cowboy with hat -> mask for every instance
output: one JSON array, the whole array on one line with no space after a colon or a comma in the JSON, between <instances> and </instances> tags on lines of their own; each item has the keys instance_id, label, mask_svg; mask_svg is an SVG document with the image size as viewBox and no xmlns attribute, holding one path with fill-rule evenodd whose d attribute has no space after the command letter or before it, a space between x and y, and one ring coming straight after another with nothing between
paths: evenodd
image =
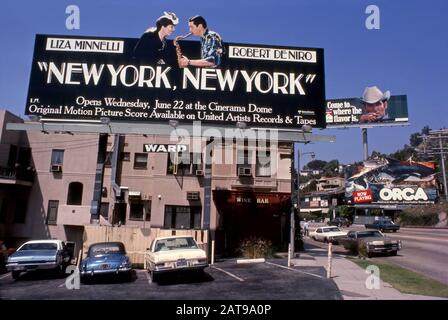
<instances>
[{"instance_id":1,"label":"cowboy with hat","mask_svg":"<svg viewBox=\"0 0 448 320\"><path fill-rule=\"evenodd\" d=\"M390 91L386 91L383 93L376 85L371 87L366 87L361 98L361 102L364 104L363 113L360 118L360 122L363 123L377 122L382 121L388 119L387 110L388 105L388 101L390 98Z\"/></svg>"},{"instance_id":2,"label":"cowboy with hat","mask_svg":"<svg viewBox=\"0 0 448 320\"><path fill-rule=\"evenodd\" d=\"M166 64L167 56L168 53L166 49L167 45L166 42L166 38L174 32L176 26L179 22L178 17L172 12L164 12L156 21L156 27L148 28L137 43L134 49L133 57L147 63Z\"/></svg>"}]
</instances>

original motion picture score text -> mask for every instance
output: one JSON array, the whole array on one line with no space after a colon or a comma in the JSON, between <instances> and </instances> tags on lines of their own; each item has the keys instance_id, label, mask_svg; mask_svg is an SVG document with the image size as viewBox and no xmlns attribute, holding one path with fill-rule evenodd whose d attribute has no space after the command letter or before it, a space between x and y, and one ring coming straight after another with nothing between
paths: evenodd
<instances>
[{"instance_id":1,"label":"original motion picture score text","mask_svg":"<svg viewBox=\"0 0 448 320\"><path fill-rule=\"evenodd\" d=\"M39 98L31 99L29 107L29 112L43 115L52 114L72 116L106 117L119 118L160 119L192 120L237 121L257 123L290 124L307 124L311 125L315 124L315 119L306 119L300 114L292 116L294 117L277 115L273 116L269 116L274 110L270 107L261 107L254 104L249 104L246 106L234 106L221 105L217 102L210 102L206 105L198 101L186 103L181 100L175 100L171 102L163 102L155 99L153 106L148 102L139 99L132 101L127 101L121 98L107 97L101 100L95 99L87 99L83 96L76 97L76 106L59 106L55 107L38 105ZM110 109L108 108L123 108L121 109Z\"/></svg>"}]
</instances>

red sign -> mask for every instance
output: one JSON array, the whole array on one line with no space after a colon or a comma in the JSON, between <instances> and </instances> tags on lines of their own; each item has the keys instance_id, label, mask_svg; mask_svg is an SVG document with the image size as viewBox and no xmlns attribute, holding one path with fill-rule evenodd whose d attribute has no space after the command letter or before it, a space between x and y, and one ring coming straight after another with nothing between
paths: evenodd
<instances>
[{"instance_id":1,"label":"red sign","mask_svg":"<svg viewBox=\"0 0 448 320\"><path fill-rule=\"evenodd\" d=\"M358 191L353 192L353 195L354 203L368 203L372 202L373 199L371 190L369 188L368 190Z\"/></svg>"}]
</instances>

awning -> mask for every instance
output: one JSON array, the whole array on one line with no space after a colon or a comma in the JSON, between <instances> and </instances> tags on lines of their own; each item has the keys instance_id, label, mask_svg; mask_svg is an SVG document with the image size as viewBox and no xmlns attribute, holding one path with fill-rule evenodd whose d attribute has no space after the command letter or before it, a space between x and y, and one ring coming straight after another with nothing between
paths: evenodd
<instances>
[{"instance_id":1,"label":"awning","mask_svg":"<svg viewBox=\"0 0 448 320\"><path fill-rule=\"evenodd\" d=\"M141 197L141 192L139 191L129 191L129 192L128 196L131 197Z\"/></svg>"}]
</instances>

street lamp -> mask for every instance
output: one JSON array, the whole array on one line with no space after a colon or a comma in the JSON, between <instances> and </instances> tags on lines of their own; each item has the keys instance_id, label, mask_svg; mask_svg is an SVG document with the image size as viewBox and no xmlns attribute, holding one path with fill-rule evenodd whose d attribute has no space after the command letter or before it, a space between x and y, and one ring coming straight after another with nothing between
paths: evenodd
<instances>
[{"instance_id":1,"label":"street lamp","mask_svg":"<svg viewBox=\"0 0 448 320\"><path fill-rule=\"evenodd\" d=\"M300 158L309 153L314 160L315 152L302 152L298 151L298 156L297 163L298 167L297 176L297 187L295 181L296 180L295 173L296 175L295 166L295 155L294 144L293 142L291 153L291 200L290 223L290 242L288 260L288 267L292 266L291 265L291 261L290 259L294 257L295 251L295 208L300 216L300 200L299 196L300 180Z\"/></svg>"}]
</instances>

